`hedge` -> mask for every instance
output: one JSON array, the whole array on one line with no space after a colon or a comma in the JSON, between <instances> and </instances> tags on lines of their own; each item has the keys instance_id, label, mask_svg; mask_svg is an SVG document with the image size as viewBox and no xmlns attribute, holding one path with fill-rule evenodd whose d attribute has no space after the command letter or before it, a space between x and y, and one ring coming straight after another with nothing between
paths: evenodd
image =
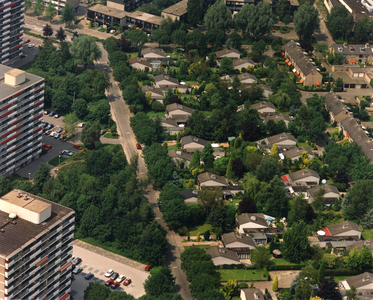
<instances>
[{"instance_id":1,"label":"hedge","mask_svg":"<svg viewBox=\"0 0 373 300\"><path fill-rule=\"evenodd\" d=\"M342 87L333 87L333 91L336 92L342 92Z\"/></svg>"},{"instance_id":2,"label":"hedge","mask_svg":"<svg viewBox=\"0 0 373 300\"><path fill-rule=\"evenodd\" d=\"M272 271L277 270L300 270L305 267L305 264L292 264L290 265L272 265L268 266L268 270Z\"/></svg>"},{"instance_id":3,"label":"hedge","mask_svg":"<svg viewBox=\"0 0 373 300\"><path fill-rule=\"evenodd\" d=\"M325 275L328 276L350 276L358 275L362 273L363 273L363 271L347 269L326 269L325 271Z\"/></svg>"},{"instance_id":4,"label":"hedge","mask_svg":"<svg viewBox=\"0 0 373 300\"><path fill-rule=\"evenodd\" d=\"M264 274L268 281L272 280L271 279L270 275L268 271L267 267L266 265L263 269Z\"/></svg>"},{"instance_id":5,"label":"hedge","mask_svg":"<svg viewBox=\"0 0 373 300\"><path fill-rule=\"evenodd\" d=\"M238 264L240 265L234 264L225 264L223 265L215 266L215 269L248 269L246 270L252 269L256 269L256 266L254 265L250 265Z\"/></svg>"}]
</instances>

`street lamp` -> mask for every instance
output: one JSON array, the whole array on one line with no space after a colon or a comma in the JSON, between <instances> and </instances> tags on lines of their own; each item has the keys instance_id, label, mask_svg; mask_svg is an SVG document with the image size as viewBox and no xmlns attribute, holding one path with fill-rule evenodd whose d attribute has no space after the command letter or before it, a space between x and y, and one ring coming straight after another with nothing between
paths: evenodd
<instances>
[{"instance_id":1,"label":"street lamp","mask_svg":"<svg viewBox=\"0 0 373 300\"><path fill-rule=\"evenodd\" d=\"M29 174L29 182L31 180L30 177L31 173L27 173Z\"/></svg>"},{"instance_id":2,"label":"street lamp","mask_svg":"<svg viewBox=\"0 0 373 300\"><path fill-rule=\"evenodd\" d=\"M60 161L61 155L59 155L59 163L60 165Z\"/></svg>"}]
</instances>

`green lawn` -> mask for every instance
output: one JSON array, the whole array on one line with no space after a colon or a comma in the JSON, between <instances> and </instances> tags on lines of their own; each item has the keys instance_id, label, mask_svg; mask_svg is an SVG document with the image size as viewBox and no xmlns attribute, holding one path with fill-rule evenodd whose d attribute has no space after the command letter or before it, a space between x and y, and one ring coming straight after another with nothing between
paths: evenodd
<instances>
[{"instance_id":1,"label":"green lawn","mask_svg":"<svg viewBox=\"0 0 373 300\"><path fill-rule=\"evenodd\" d=\"M212 111L203 111L203 113L209 116L212 116Z\"/></svg>"},{"instance_id":2,"label":"green lawn","mask_svg":"<svg viewBox=\"0 0 373 300\"><path fill-rule=\"evenodd\" d=\"M373 239L373 231L371 230L365 230L362 232L362 236L364 240L371 239Z\"/></svg>"},{"instance_id":3,"label":"green lawn","mask_svg":"<svg viewBox=\"0 0 373 300\"><path fill-rule=\"evenodd\" d=\"M236 207L236 204L240 202L241 202L242 199L233 199L233 201L232 202L228 201L225 201L226 205L231 205Z\"/></svg>"},{"instance_id":4,"label":"green lawn","mask_svg":"<svg viewBox=\"0 0 373 300\"><path fill-rule=\"evenodd\" d=\"M117 139L119 138L118 135L114 135L110 133L108 133L104 134L105 139L106 138L110 138Z\"/></svg>"},{"instance_id":5,"label":"green lawn","mask_svg":"<svg viewBox=\"0 0 373 300\"><path fill-rule=\"evenodd\" d=\"M338 282L349 278L353 276L335 276L334 279L335 282ZM330 277L325 277L325 279L330 279Z\"/></svg>"},{"instance_id":6,"label":"green lawn","mask_svg":"<svg viewBox=\"0 0 373 300\"><path fill-rule=\"evenodd\" d=\"M56 157L49 161L48 164L55 166L56 166L60 163L62 163L67 160L69 159L67 158L56 156Z\"/></svg>"},{"instance_id":7,"label":"green lawn","mask_svg":"<svg viewBox=\"0 0 373 300\"><path fill-rule=\"evenodd\" d=\"M227 269L223 270L218 270L218 271L221 275L221 279L219 280L225 282L229 280L246 281L244 282L253 281L266 281L266 278L264 277L264 273L262 270L254 269L247 270L241 269Z\"/></svg>"},{"instance_id":8,"label":"green lawn","mask_svg":"<svg viewBox=\"0 0 373 300\"><path fill-rule=\"evenodd\" d=\"M195 248L207 249L208 248L216 247L217 246L203 245L194 245ZM184 246L184 249L187 249L188 248L192 246Z\"/></svg>"},{"instance_id":9,"label":"green lawn","mask_svg":"<svg viewBox=\"0 0 373 300\"><path fill-rule=\"evenodd\" d=\"M169 146L168 147L168 151L173 150L181 150L176 144L175 145Z\"/></svg>"},{"instance_id":10,"label":"green lawn","mask_svg":"<svg viewBox=\"0 0 373 300\"><path fill-rule=\"evenodd\" d=\"M210 230L210 233L212 233L212 228L211 224L209 224L205 223L205 224L195 227L188 227L190 237L191 236L197 236L198 232L200 233L201 237L203 237L203 234L208 230Z\"/></svg>"},{"instance_id":11,"label":"green lawn","mask_svg":"<svg viewBox=\"0 0 373 300\"><path fill-rule=\"evenodd\" d=\"M292 263L288 261L283 258L276 258L278 259L274 259L270 261L270 264L279 265L288 265L292 264Z\"/></svg>"},{"instance_id":12,"label":"green lawn","mask_svg":"<svg viewBox=\"0 0 373 300\"><path fill-rule=\"evenodd\" d=\"M307 144L308 143L302 142L297 142L297 147L304 147L308 148L312 150L312 147Z\"/></svg>"},{"instance_id":13,"label":"green lawn","mask_svg":"<svg viewBox=\"0 0 373 300\"><path fill-rule=\"evenodd\" d=\"M193 88L195 83L198 87L199 83L198 81L186 81L184 82L188 85L191 85Z\"/></svg>"},{"instance_id":14,"label":"green lawn","mask_svg":"<svg viewBox=\"0 0 373 300\"><path fill-rule=\"evenodd\" d=\"M166 111L162 112L148 111L146 112L150 119L151 118L158 116L165 116L166 112L164 112Z\"/></svg>"}]
</instances>

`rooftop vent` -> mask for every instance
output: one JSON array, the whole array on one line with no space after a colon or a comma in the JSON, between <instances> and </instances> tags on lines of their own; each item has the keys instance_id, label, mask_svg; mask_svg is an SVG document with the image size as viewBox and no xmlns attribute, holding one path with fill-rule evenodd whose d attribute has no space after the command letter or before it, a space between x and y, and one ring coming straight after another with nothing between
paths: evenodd
<instances>
[{"instance_id":1,"label":"rooftop vent","mask_svg":"<svg viewBox=\"0 0 373 300\"><path fill-rule=\"evenodd\" d=\"M176 151L177 156L178 155L181 155L182 154L181 151Z\"/></svg>"},{"instance_id":2,"label":"rooftop vent","mask_svg":"<svg viewBox=\"0 0 373 300\"><path fill-rule=\"evenodd\" d=\"M197 137L193 137L193 141L198 142L198 138Z\"/></svg>"},{"instance_id":3,"label":"rooftop vent","mask_svg":"<svg viewBox=\"0 0 373 300\"><path fill-rule=\"evenodd\" d=\"M256 221L257 220L256 216L250 216L250 220Z\"/></svg>"},{"instance_id":4,"label":"rooftop vent","mask_svg":"<svg viewBox=\"0 0 373 300\"><path fill-rule=\"evenodd\" d=\"M29 199L25 193L25 197L24 200L29 200Z\"/></svg>"},{"instance_id":5,"label":"rooftop vent","mask_svg":"<svg viewBox=\"0 0 373 300\"><path fill-rule=\"evenodd\" d=\"M211 177L211 179L217 179L216 175L214 174L212 174Z\"/></svg>"},{"instance_id":6,"label":"rooftop vent","mask_svg":"<svg viewBox=\"0 0 373 300\"><path fill-rule=\"evenodd\" d=\"M179 110L180 109L183 109L183 106L182 105L178 105Z\"/></svg>"},{"instance_id":7,"label":"rooftop vent","mask_svg":"<svg viewBox=\"0 0 373 300\"><path fill-rule=\"evenodd\" d=\"M365 45L365 48L369 48L370 46L369 42L368 44L367 42Z\"/></svg>"},{"instance_id":8,"label":"rooftop vent","mask_svg":"<svg viewBox=\"0 0 373 300\"><path fill-rule=\"evenodd\" d=\"M240 239L244 238L240 235L238 234L237 234L236 237Z\"/></svg>"},{"instance_id":9,"label":"rooftop vent","mask_svg":"<svg viewBox=\"0 0 373 300\"><path fill-rule=\"evenodd\" d=\"M14 213L10 213L8 217L13 220L17 218L17 214Z\"/></svg>"},{"instance_id":10,"label":"rooftop vent","mask_svg":"<svg viewBox=\"0 0 373 300\"><path fill-rule=\"evenodd\" d=\"M344 224L343 227L343 229L347 229L350 228L349 224Z\"/></svg>"},{"instance_id":11,"label":"rooftop vent","mask_svg":"<svg viewBox=\"0 0 373 300\"><path fill-rule=\"evenodd\" d=\"M22 193L21 195L20 191L18 191L18 196L16 197L21 198L22 197Z\"/></svg>"},{"instance_id":12,"label":"rooftop vent","mask_svg":"<svg viewBox=\"0 0 373 300\"><path fill-rule=\"evenodd\" d=\"M194 190L193 189L192 194L198 195L198 190Z\"/></svg>"},{"instance_id":13,"label":"rooftop vent","mask_svg":"<svg viewBox=\"0 0 373 300\"><path fill-rule=\"evenodd\" d=\"M370 240L366 240L365 243L365 245L371 245L371 241Z\"/></svg>"},{"instance_id":14,"label":"rooftop vent","mask_svg":"<svg viewBox=\"0 0 373 300\"><path fill-rule=\"evenodd\" d=\"M259 295L258 292L254 292L254 297L255 299L259 299Z\"/></svg>"},{"instance_id":15,"label":"rooftop vent","mask_svg":"<svg viewBox=\"0 0 373 300\"><path fill-rule=\"evenodd\" d=\"M226 253L226 250L222 249L219 249L219 252L224 253Z\"/></svg>"},{"instance_id":16,"label":"rooftop vent","mask_svg":"<svg viewBox=\"0 0 373 300\"><path fill-rule=\"evenodd\" d=\"M169 77L170 76L165 76L165 80L166 78L168 81Z\"/></svg>"},{"instance_id":17,"label":"rooftop vent","mask_svg":"<svg viewBox=\"0 0 373 300\"><path fill-rule=\"evenodd\" d=\"M303 171L303 173L301 174L305 175L309 175L309 172L307 171Z\"/></svg>"},{"instance_id":18,"label":"rooftop vent","mask_svg":"<svg viewBox=\"0 0 373 300\"><path fill-rule=\"evenodd\" d=\"M363 278L363 282L369 281L370 280L370 276L369 275L365 275Z\"/></svg>"},{"instance_id":19,"label":"rooftop vent","mask_svg":"<svg viewBox=\"0 0 373 300\"><path fill-rule=\"evenodd\" d=\"M343 43L343 47L347 48L348 46L348 44L347 43Z\"/></svg>"}]
</instances>

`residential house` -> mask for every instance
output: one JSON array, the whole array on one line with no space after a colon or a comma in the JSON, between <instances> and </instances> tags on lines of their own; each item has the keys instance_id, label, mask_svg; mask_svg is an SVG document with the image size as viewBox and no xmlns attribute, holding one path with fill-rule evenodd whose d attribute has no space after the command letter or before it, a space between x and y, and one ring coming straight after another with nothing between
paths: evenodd
<instances>
[{"instance_id":1,"label":"residential house","mask_svg":"<svg viewBox=\"0 0 373 300\"><path fill-rule=\"evenodd\" d=\"M353 117L349 116L348 117L342 120L339 125L339 130L343 130L343 135L351 141L353 141L357 143L361 148L361 149L366 156L371 160L373 159L373 143L366 133L360 126Z\"/></svg>"},{"instance_id":2,"label":"residential house","mask_svg":"<svg viewBox=\"0 0 373 300\"><path fill-rule=\"evenodd\" d=\"M198 203L198 196L199 190L187 189L180 192L181 195L184 200L185 204L188 205Z\"/></svg>"},{"instance_id":3,"label":"residential house","mask_svg":"<svg viewBox=\"0 0 373 300\"><path fill-rule=\"evenodd\" d=\"M273 145L276 144L280 148L291 147L295 147L297 142L293 135L292 135L288 133L282 133L264 139L262 140L257 141L258 145L258 148L263 148L269 151L270 151Z\"/></svg>"},{"instance_id":4,"label":"residential house","mask_svg":"<svg viewBox=\"0 0 373 300\"><path fill-rule=\"evenodd\" d=\"M180 151L175 150L171 150L169 151L168 152L169 157L170 155L171 160L176 167L180 168L182 163L183 165L184 163L184 167L188 167L191 161L193 156L191 153Z\"/></svg>"},{"instance_id":5,"label":"residential house","mask_svg":"<svg viewBox=\"0 0 373 300\"><path fill-rule=\"evenodd\" d=\"M269 113L260 113L259 118L266 124L267 124L269 120L273 120L276 123L280 121L281 120L285 122L286 126L288 126L288 124L290 121L290 119L288 115L275 113L267 112Z\"/></svg>"},{"instance_id":6,"label":"residential house","mask_svg":"<svg viewBox=\"0 0 373 300\"><path fill-rule=\"evenodd\" d=\"M260 84L258 86L263 89L263 95L266 99L270 99L268 98L273 94L273 90L268 85Z\"/></svg>"},{"instance_id":7,"label":"residential house","mask_svg":"<svg viewBox=\"0 0 373 300\"><path fill-rule=\"evenodd\" d=\"M240 70L240 72L242 68L247 69L249 65L250 66L254 67L255 65L254 61L250 59L246 58L239 58L241 59L237 59L233 60L233 68L236 70Z\"/></svg>"},{"instance_id":8,"label":"residential house","mask_svg":"<svg viewBox=\"0 0 373 300\"><path fill-rule=\"evenodd\" d=\"M372 68L362 68L358 65L349 65L338 65L332 66L332 73L334 78L341 78L343 82L343 86L342 87L346 89L349 88L361 89L365 89L370 87L370 82L373 77ZM355 106L357 105L357 101L356 101L355 97L350 97L344 96L343 99L346 103L348 103L346 98L350 98L352 100L351 104Z\"/></svg>"},{"instance_id":9,"label":"residential house","mask_svg":"<svg viewBox=\"0 0 373 300\"><path fill-rule=\"evenodd\" d=\"M127 10L127 8L125 12L127 16L126 21L126 26L129 27L134 27L142 30L149 34L152 30L157 29L159 29L163 20L161 17L147 13L138 11L131 12L129 12L133 10Z\"/></svg>"},{"instance_id":10,"label":"residential house","mask_svg":"<svg viewBox=\"0 0 373 300\"><path fill-rule=\"evenodd\" d=\"M145 3L147 3L152 2L149 0L107 0L107 7L109 8L113 8L121 11L125 11L128 12L136 10L138 7Z\"/></svg>"},{"instance_id":11,"label":"residential house","mask_svg":"<svg viewBox=\"0 0 373 300\"><path fill-rule=\"evenodd\" d=\"M283 228L279 227L269 227L267 228L244 228L243 230L246 236L248 236L254 239L255 243L258 245L264 245L268 243L272 240L273 240L275 235L281 234L283 232Z\"/></svg>"},{"instance_id":12,"label":"residential house","mask_svg":"<svg viewBox=\"0 0 373 300\"><path fill-rule=\"evenodd\" d=\"M214 174L207 172L205 172L197 176L197 181L199 186L201 187L205 186L206 187L226 187L230 184L228 184L228 179L225 178L225 177Z\"/></svg>"},{"instance_id":13,"label":"residential house","mask_svg":"<svg viewBox=\"0 0 373 300\"><path fill-rule=\"evenodd\" d=\"M254 229L260 228L260 229L264 228L268 228L269 226L267 221L268 217L262 213L244 213L242 214L237 216L236 219L236 223L239 229L239 233L244 233L244 229L251 229L256 228Z\"/></svg>"},{"instance_id":14,"label":"residential house","mask_svg":"<svg viewBox=\"0 0 373 300\"><path fill-rule=\"evenodd\" d=\"M128 60L128 63L130 67L140 70L144 72L145 70L145 68L148 68L150 70L152 67L150 63L145 59L137 57L133 57Z\"/></svg>"},{"instance_id":15,"label":"residential house","mask_svg":"<svg viewBox=\"0 0 373 300\"><path fill-rule=\"evenodd\" d=\"M312 159L314 155L314 154L311 149L310 149L306 147L296 147L298 148L293 148L282 152L282 153L279 154L281 158L284 159L285 157L290 158L293 163L294 163L294 161L299 159L302 155L303 152L307 152L309 160L310 159ZM282 154L283 157L281 157Z\"/></svg>"},{"instance_id":16,"label":"residential house","mask_svg":"<svg viewBox=\"0 0 373 300\"><path fill-rule=\"evenodd\" d=\"M225 3L228 8L232 11L232 15L234 15L239 12L242 8L244 4L252 4L257 5L257 4L262 2L263 1L257 0L238 0L234 1L228 0L224 0ZM288 0L287 3L287 7L284 9L291 15L293 15L300 5L298 1L299 0ZM278 2L278 0L265 0L263 2L268 3L271 7L274 13L276 12L276 6Z\"/></svg>"},{"instance_id":17,"label":"residential house","mask_svg":"<svg viewBox=\"0 0 373 300\"><path fill-rule=\"evenodd\" d=\"M194 109L188 107L177 103L173 103L168 105L167 104L166 109L167 115L172 118L177 122L179 123L183 123L187 122L189 117L191 116L194 111Z\"/></svg>"},{"instance_id":18,"label":"residential house","mask_svg":"<svg viewBox=\"0 0 373 300\"><path fill-rule=\"evenodd\" d=\"M224 186L226 187L221 187L221 189L223 193L225 199L231 198L232 197L238 193L244 193L244 189L243 186L235 184L234 185Z\"/></svg>"},{"instance_id":19,"label":"residential house","mask_svg":"<svg viewBox=\"0 0 373 300\"><path fill-rule=\"evenodd\" d=\"M180 141L182 148L186 149L186 151L191 152L195 152L197 149L201 155L203 151L206 144L210 143L209 141L198 138L194 136L190 135L190 136L183 137Z\"/></svg>"},{"instance_id":20,"label":"residential house","mask_svg":"<svg viewBox=\"0 0 373 300\"><path fill-rule=\"evenodd\" d=\"M342 252L348 249L351 245L355 244L361 240L358 236L331 236L319 235L317 236L309 236L308 239L309 240L311 245L317 245L322 248L324 249L328 248L329 249L333 249L334 246L343 247L339 249L344 249Z\"/></svg>"},{"instance_id":21,"label":"residential house","mask_svg":"<svg viewBox=\"0 0 373 300\"><path fill-rule=\"evenodd\" d=\"M225 56L226 57L233 59L239 59L240 57L240 53L237 49L231 48L225 48L225 49L218 51L215 52L217 61L218 60L222 60Z\"/></svg>"},{"instance_id":22,"label":"residential house","mask_svg":"<svg viewBox=\"0 0 373 300\"><path fill-rule=\"evenodd\" d=\"M286 56L285 57L285 61L289 66L293 66L295 70L294 69L296 75L301 77L300 83L309 86L320 86L322 83L322 76L317 69L315 65L311 63L309 59L304 54L301 48L297 43L292 40L284 45L282 55Z\"/></svg>"},{"instance_id":23,"label":"residential house","mask_svg":"<svg viewBox=\"0 0 373 300\"><path fill-rule=\"evenodd\" d=\"M168 75L160 74L161 75L154 76L154 83L157 88L159 88L163 86L174 86L179 85L179 80L178 80L175 78L169 77Z\"/></svg>"},{"instance_id":24,"label":"residential house","mask_svg":"<svg viewBox=\"0 0 373 300\"><path fill-rule=\"evenodd\" d=\"M361 289L368 290L366 289L372 290L373 288L373 273L366 272L352 277L351 277L340 282L344 288L346 290L350 290L352 285L353 286L358 290L363 290Z\"/></svg>"},{"instance_id":25,"label":"residential house","mask_svg":"<svg viewBox=\"0 0 373 300\"><path fill-rule=\"evenodd\" d=\"M325 194L323 196L325 205L330 206L334 204L336 199L340 199L340 194L337 188L334 186L327 184L323 185L310 188L307 192L308 192L308 197L310 205L314 200L316 195L320 190L320 189L324 189L325 190Z\"/></svg>"},{"instance_id":26,"label":"residential house","mask_svg":"<svg viewBox=\"0 0 373 300\"><path fill-rule=\"evenodd\" d=\"M320 179L320 177L316 171L307 168L295 172L284 175L281 177L284 181L286 183L290 183L290 185L296 183L305 183L308 185L319 185Z\"/></svg>"},{"instance_id":27,"label":"residential house","mask_svg":"<svg viewBox=\"0 0 373 300\"><path fill-rule=\"evenodd\" d=\"M224 265L241 264L241 263L236 252L233 251L226 248L212 247L213 248L209 248L205 249L206 254L211 255L212 260L215 266Z\"/></svg>"},{"instance_id":28,"label":"residential house","mask_svg":"<svg viewBox=\"0 0 373 300\"><path fill-rule=\"evenodd\" d=\"M166 59L166 55L163 49L157 48L143 48L141 52L142 56L147 59L150 60L159 60Z\"/></svg>"},{"instance_id":29,"label":"residential house","mask_svg":"<svg viewBox=\"0 0 373 300\"><path fill-rule=\"evenodd\" d=\"M332 51L334 55L342 55L348 63L357 65L356 64L358 63L365 64L369 62L372 62L373 56L373 48L369 43L361 44L349 44L345 43L343 44L334 44L332 47Z\"/></svg>"},{"instance_id":30,"label":"residential house","mask_svg":"<svg viewBox=\"0 0 373 300\"><path fill-rule=\"evenodd\" d=\"M330 93L328 93L326 97L326 108L329 112L329 115L332 122L336 121L338 125L343 119L344 119L349 116L349 112L347 110L347 106L342 103L340 99L337 98L334 94Z\"/></svg>"},{"instance_id":31,"label":"residential house","mask_svg":"<svg viewBox=\"0 0 373 300\"><path fill-rule=\"evenodd\" d=\"M237 76L241 83L248 84L252 84L257 82L257 77L256 79L255 75L248 73L242 73L244 74L240 74Z\"/></svg>"},{"instance_id":32,"label":"residential house","mask_svg":"<svg viewBox=\"0 0 373 300\"><path fill-rule=\"evenodd\" d=\"M335 7L339 7L344 6L351 15L352 15L355 22L362 19L366 17L370 20L372 20L373 15L372 15L370 3L368 2L363 1L347 0L324 0L324 3L329 13L330 13L332 8Z\"/></svg>"},{"instance_id":33,"label":"residential house","mask_svg":"<svg viewBox=\"0 0 373 300\"><path fill-rule=\"evenodd\" d=\"M87 12L86 19L89 21L96 22L100 25L110 26L113 25L119 25L121 29L125 27L127 24L127 14L125 11L116 9L115 8L111 8L108 6L103 5L99 4L97 4L88 8L87 7Z\"/></svg>"},{"instance_id":34,"label":"residential house","mask_svg":"<svg viewBox=\"0 0 373 300\"><path fill-rule=\"evenodd\" d=\"M361 232L362 232L360 228L356 223L349 221L345 221L340 223L332 225L331 225L324 229L322 230L325 232L325 236L358 236L360 240L361 236Z\"/></svg>"},{"instance_id":35,"label":"residential house","mask_svg":"<svg viewBox=\"0 0 373 300\"><path fill-rule=\"evenodd\" d=\"M301 195L305 198L304 199L308 200L308 190L312 187L303 182L300 183L298 182L292 184L288 183L284 185L284 189L288 198L292 198L294 195L298 195L303 194Z\"/></svg>"},{"instance_id":36,"label":"residential house","mask_svg":"<svg viewBox=\"0 0 373 300\"><path fill-rule=\"evenodd\" d=\"M181 23L187 23L187 0L183 0L163 10L161 16L164 18L170 17L173 21L179 20Z\"/></svg>"},{"instance_id":37,"label":"residential house","mask_svg":"<svg viewBox=\"0 0 373 300\"><path fill-rule=\"evenodd\" d=\"M250 257L251 250L256 248L257 245L252 237L244 235L245 234L238 234L234 232L230 232L222 235L222 241L225 247L230 250L236 252L238 255L239 259L249 259Z\"/></svg>"},{"instance_id":38,"label":"residential house","mask_svg":"<svg viewBox=\"0 0 373 300\"><path fill-rule=\"evenodd\" d=\"M184 127L183 125L179 125L174 119L170 118L162 117L161 120L161 124L165 133L176 134L184 131Z\"/></svg>"},{"instance_id":39,"label":"residential house","mask_svg":"<svg viewBox=\"0 0 373 300\"><path fill-rule=\"evenodd\" d=\"M274 105L271 103L267 101L260 101L262 102L252 104L250 107L250 109L255 109L260 113L275 113L276 110Z\"/></svg>"},{"instance_id":40,"label":"residential house","mask_svg":"<svg viewBox=\"0 0 373 300\"><path fill-rule=\"evenodd\" d=\"M362 240L358 241L353 244L349 246L348 246L346 250L351 250L355 248L356 248L360 251L362 250L363 246L365 246L369 248L371 250L373 250L373 240L371 239L367 239L369 240Z\"/></svg>"},{"instance_id":41,"label":"residential house","mask_svg":"<svg viewBox=\"0 0 373 300\"><path fill-rule=\"evenodd\" d=\"M145 85L141 87L142 90L146 95L149 91L151 94L151 99L159 101L162 103L163 103L164 93L162 89L151 86Z\"/></svg>"},{"instance_id":42,"label":"residential house","mask_svg":"<svg viewBox=\"0 0 373 300\"><path fill-rule=\"evenodd\" d=\"M246 288L248 289L241 289L240 296L241 300L268 300L273 298L269 295L264 295L262 291L261 290L257 288L250 289Z\"/></svg>"}]
</instances>

